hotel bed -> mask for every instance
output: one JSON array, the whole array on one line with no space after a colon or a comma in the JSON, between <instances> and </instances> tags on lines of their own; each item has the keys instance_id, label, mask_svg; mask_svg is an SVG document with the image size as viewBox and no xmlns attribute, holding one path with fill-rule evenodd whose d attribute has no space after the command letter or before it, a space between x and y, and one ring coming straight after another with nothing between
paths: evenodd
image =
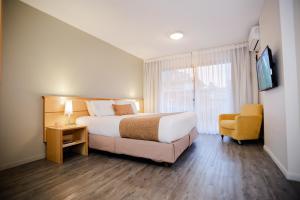
<instances>
[{"instance_id":1,"label":"hotel bed","mask_svg":"<svg viewBox=\"0 0 300 200\"><path fill-rule=\"evenodd\" d=\"M164 114L142 113L137 113L129 115L115 116L117 115L100 115L96 116L90 113L89 106L84 104L90 100L104 100L102 99L91 99L75 97L64 97L62 98L72 99L75 112L80 112L72 119L77 125L86 125L89 133L89 146L90 148L114 153L146 158L159 162L174 163L177 159L192 143L198 136L195 126L196 126L196 117L195 113L191 112ZM46 127L50 117L52 126L55 121L53 117L53 112L49 107L59 101L58 97L44 97L44 127ZM156 123L156 137L149 138L147 139L139 138L141 133L148 134L147 129L150 127L155 126L150 122L150 118L154 119L158 119ZM142 124L130 123L135 120L142 120ZM124 126L129 131L129 135L124 135ZM135 135L130 135L130 130L137 133ZM54 107L56 110L59 105L55 105ZM126 125L122 122L129 121Z\"/></svg>"},{"instance_id":2,"label":"hotel bed","mask_svg":"<svg viewBox=\"0 0 300 200\"><path fill-rule=\"evenodd\" d=\"M180 113L172 115L162 116L159 122L158 139L159 142L167 143L171 143L189 134L189 133L195 126L196 122L196 118L195 113L191 112L183 112L185 113ZM139 114L116 116L103 116L99 117L93 116L88 116L78 117L76 120L76 124L80 125L84 125L88 127L88 132L91 134L106 136L115 137L121 137L119 129L119 126L122 119L127 118L140 116L150 115L154 113L137 113Z\"/></svg>"}]
</instances>

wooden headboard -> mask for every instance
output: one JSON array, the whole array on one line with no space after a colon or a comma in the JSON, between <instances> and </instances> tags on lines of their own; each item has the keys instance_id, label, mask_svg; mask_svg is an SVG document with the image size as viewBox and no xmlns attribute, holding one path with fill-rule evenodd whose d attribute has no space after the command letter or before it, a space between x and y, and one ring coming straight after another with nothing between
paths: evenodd
<instances>
[{"instance_id":1,"label":"wooden headboard","mask_svg":"<svg viewBox=\"0 0 300 200\"><path fill-rule=\"evenodd\" d=\"M57 124L66 124L67 120L67 116L64 115L64 106L66 100L72 100L73 108L73 114L72 114L70 119L71 123L74 123L76 119L77 118L81 116L89 116L86 105L86 101L93 100L125 100L130 98L86 98L82 97L66 96L43 96L43 137L44 143L46 140L46 131L45 131L47 127L56 125ZM138 112L143 112L144 110L143 103L143 99L134 99L134 100L138 101L140 106L140 111Z\"/></svg>"}]
</instances>

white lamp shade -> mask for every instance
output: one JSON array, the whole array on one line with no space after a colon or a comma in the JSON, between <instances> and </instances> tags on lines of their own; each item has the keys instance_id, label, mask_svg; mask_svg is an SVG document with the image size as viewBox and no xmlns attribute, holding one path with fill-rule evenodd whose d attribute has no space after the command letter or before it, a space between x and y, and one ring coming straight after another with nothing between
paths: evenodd
<instances>
[{"instance_id":1,"label":"white lamp shade","mask_svg":"<svg viewBox=\"0 0 300 200\"><path fill-rule=\"evenodd\" d=\"M73 114L73 111L72 100L66 100L65 103L65 115L69 115Z\"/></svg>"},{"instance_id":2,"label":"white lamp shade","mask_svg":"<svg viewBox=\"0 0 300 200\"><path fill-rule=\"evenodd\" d=\"M135 105L137 109L137 111L140 111L140 106L139 101L135 101Z\"/></svg>"}]
</instances>

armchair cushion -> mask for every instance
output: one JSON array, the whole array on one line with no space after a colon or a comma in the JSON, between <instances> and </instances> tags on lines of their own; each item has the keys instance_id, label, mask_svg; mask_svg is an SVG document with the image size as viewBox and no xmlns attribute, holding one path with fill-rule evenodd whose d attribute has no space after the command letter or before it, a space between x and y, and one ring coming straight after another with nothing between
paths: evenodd
<instances>
[{"instance_id":1,"label":"armchair cushion","mask_svg":"<svg viewBox=\"0 0 300 200\"><path fill-rule=\"evenodd\" d=\"M219 120L234 120L236 116L240 115L238 114L222 114L220 115L219 116Z\"/></svg>"},{"instance_id":2,"label":"armchair cushion","mask_svg":"<svg viewBox=\"0 0 300 200\"><path fill-rule=\"evenodd\" d=\"M222 120L221 119L220 124L222 128L231 129L233 130L236 129L236 120Z\"/></svg>"}]
</instances>

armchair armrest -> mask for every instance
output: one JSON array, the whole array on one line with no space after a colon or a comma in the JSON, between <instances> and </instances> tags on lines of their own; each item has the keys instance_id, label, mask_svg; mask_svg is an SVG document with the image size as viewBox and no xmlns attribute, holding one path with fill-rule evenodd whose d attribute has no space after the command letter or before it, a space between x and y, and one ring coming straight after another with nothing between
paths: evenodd
<instances>
[{"instance_id":1,"label":"armchair armrest","mask_svg":"<svg viewBox=\"0 0 300 200\"><path fill-rule=\"evenodd\" d=\"M262 116L258 115L254 115L250 116L236 116L235 119L237 122L237 132L239 135L238 137L242 139L254 139L258 138L260 131L262 120Z\"/></svg>"},{"instance_id":2,"label":"armchair armrest","mask_svg":"<svg viewBox=\"0 0 300 200\"><path fill-rule=\"evenodd\" d=\"M222 120L234 120L238 115L239 117L239 113L234 113L236 114L220 114L219 117L219 121Z\"/></svg>"}]
</instances>

